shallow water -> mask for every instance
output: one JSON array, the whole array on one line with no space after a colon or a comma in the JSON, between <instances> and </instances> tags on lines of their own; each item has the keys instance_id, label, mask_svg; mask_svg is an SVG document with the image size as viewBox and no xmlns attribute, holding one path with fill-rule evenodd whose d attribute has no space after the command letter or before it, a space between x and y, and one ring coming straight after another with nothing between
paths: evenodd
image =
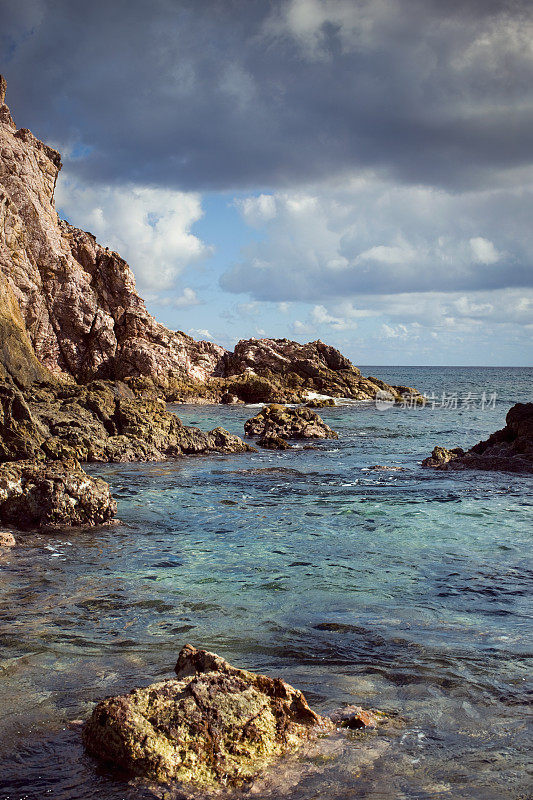
<instances>
[{"instance_id":1,"label":"shallow water","mask_svg":"<svg viewBox=\"0 0 533 800\"><path fill-rule=\"evenodd\" d=\"M153 798L149 788L126 785L82 754L76 721L87 716L95 699L170 675L179 649L187 642L216 651L234 663L283 677L303 690L315 708L325 713L346 702L377 707L402 717L397 735L349 739L330 756L317 760L298 782L281 772L261 791L264 798L380 798L517 799L531 797L527 771L527 691L531 577L531 477L498 473L433 473L418 466L436 444L469 446L503 425L506 411L514 402L531 400L533 369L387 368L369 367L362 372L437 394L457 392L459 398L497 391L496 408L443 408L376 410L373 404L348 404L319 412L341 438L316 444L316 449L187 459L159 464L89 466L90 471L109 480L119 504L120 526L60 535L27 534L0 562L0 800ZM238 434L253 408L188 406L177 409L184 422L208 429L220 424ZM402 467L403 471L373 471L375 464Z\"/></svg>"}]
</instances>

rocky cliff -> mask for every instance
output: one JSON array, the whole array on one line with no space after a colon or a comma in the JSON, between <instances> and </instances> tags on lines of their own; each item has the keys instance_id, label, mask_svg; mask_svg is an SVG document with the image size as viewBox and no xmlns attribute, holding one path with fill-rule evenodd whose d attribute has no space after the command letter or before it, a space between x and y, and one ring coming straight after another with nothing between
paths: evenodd
<instances>
[{"instance_id":1,"label":"rocky cliff","mask_svg":"<svg viewBox=\"0 0 533 800\"><path fill-rule=\"evenodd\" d=\"M128 380L131 389L145 396L162 396L170 400L202 399L217 403L225 393L245 401L302 401L308 391L360 399L373 398L381 388L397 396L403 387L391 387L375 378L365 378L339 351L318 341L303 345L286 339L253 339L240 341L232 354L212 342L198 342L183 333L171 331L155 321L136 292L134 276L129 266L118 254L97 243L94 236L59 219L54 204L54 192L62 161L58 152L37 139L27 128L17 129L5 102L6 82L0 76L0 331L1 335L0 364L19 385L50 379L43 367L59 378L84 383L97 379Z\"/></svg>"},{"instance_id":2,"label":"rocky cliff","mask_svg":"<svg viewBox=\"0 0 533 800\"><path fill-rule=\"evenodd\" d=\"M93 235L75 228L59 218L54 206L54 192L61 165L60 154L41 142L27 129L17 129L5 101L5 80L0 79L0 272L17 302L30 341L39 361L55 374L63 374L83 381L96 377L121 378L125 376L182 374L200 380L217 373L217 366L225 352L222 347L206 342L197 342L184 334L170 331L155 321L136 292L134 276L127 263L117 254L98 244Z\"/></svg>"}]
</instances>

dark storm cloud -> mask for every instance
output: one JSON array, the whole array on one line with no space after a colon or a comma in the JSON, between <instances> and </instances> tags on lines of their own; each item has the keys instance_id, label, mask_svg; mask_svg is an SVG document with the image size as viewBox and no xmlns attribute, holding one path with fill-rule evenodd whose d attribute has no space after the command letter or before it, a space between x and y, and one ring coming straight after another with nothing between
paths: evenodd
<instances>
[{"instance_id":1,"label":"dark storm cloud","mask_svg":"<svg viewBox=\"0 0 533 800\"><path fill-rule=\"evenodd\" d=\"M370 167L398 181L444 186L453 190L492 185L501 172L531 162L533 70L529 37L533 16L529 0L371 0L296 0L287 3L262 0L123 0L82 2L69 0L1 0L1 71L7 75L10 105L18 123L32 128L42 138L72 147L70 168L86 180L121 183L128 181L184 189L282 187Z\"/></svg>"}]
</instances>

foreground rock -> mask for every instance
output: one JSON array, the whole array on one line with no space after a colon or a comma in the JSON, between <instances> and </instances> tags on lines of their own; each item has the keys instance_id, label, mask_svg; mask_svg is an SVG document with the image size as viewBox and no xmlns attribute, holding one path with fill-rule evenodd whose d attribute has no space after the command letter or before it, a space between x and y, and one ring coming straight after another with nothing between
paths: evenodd
<instances>
[{"instance_id":1,"label":"foreground rock","mask_svg":"<svg viewBox=\"0 0 533 800\"><path fill-rule=\"evenodd\" d=\"M22 461L0 465L0 523L12 525L20 529L40 528L51 529L69 526L96 525L106 523L115 515L117 507L107 484L102 480L88 476L74 459L49 463Z\"/></svg>"},{"instance_id":2,"label":"foreground rock","mask_svg":"<svg viewBox=\"0 0 533 800\"><path fill-rule=\"evenodd\" d=\"M519 404L512 407L507 414L505 427L491 435L487 440L480 442L465 452L460 448L448 449L436 446L431 455L421 463L425 467L447 470L475 469L488 470L497 470L528 473L533 471L533 403Z\"/></svg>"},{"instance_id":3,"label":"foreground rock","mask_svg":"<svg viewBox=\"0 0 533 800\"><path fill-rule=\"evenodd\" d=\"M284 753L295 751L318 734L332 731L332 722L312 711L301 693L283 681L236 668L215 654L188 645L181 650L175 669L178 678L162 681L121 696L108 698L97 705L83 731L83 742L93 756L126 770L129 774L150 778L160 782L178 780L208 787L218 784L239 785L253 778Z\"/></svg>"},{"instance_id":4,"label":"foreground rock","mask_svg":"<svg viewBox=\"0 0 533 800\"><path fill-rule=\"evenodd\" d=\"M291 439L314 438L326 438L337 439L338 435L322 420L316 412L307 407L291 408L277 404L272 404L264 407L255 417L248 420L244 425L245 433L249 436L255 435L263 438L272 436Z\"/></svg>"}]
</instances>

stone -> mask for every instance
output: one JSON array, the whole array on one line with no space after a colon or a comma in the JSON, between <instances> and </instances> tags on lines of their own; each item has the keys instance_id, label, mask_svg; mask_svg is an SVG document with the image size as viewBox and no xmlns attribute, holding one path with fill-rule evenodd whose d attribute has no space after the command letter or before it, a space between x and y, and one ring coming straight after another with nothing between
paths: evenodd
<instances>
[{"instance_id":1,"label":"stone","mask_svg":"<svg viewBox=\"0 0 533 800\"><path fill-rule=\"evenodd\" d=\"M16 542L15 538L11 532L7 531L0 530L0 549L8 549L16 546Z\"/></svg>"},{"instance_id":2,"label":"stone","mask_svg":"<svg viewBox=\"0 0 533 800\"><path fill-rule=\"evenodd\" d=\"M438 469L458 470L463 469L496 470L523 473L533 473L533 403L518 403L509 410L506 416L506 424L504 428L492 434L487 440L479 442L466 452L460 448L450 449L435 447L431 456L422 462L423 466Z\"/></svg>"},{"instance_id":3,"label":"stone","mask_svg":"<svg viewBox=\"0 0 533 800\"><path fill-rule=\"evenodd\" d=\"M109 487L103 480L87 475L75 459L44 463L32 461L8 462L0 465L0 523L11 525L22 530L35 528L52 529L75 526L105 524L115 515L117 506L110 493Z\"/></svg>"},{"instance_id":4,"label":"stone","mask_svg":"<svg viewBox=\"0 0 533 800\"><path fill-rule=\"evenodd\" d=\"M303 694L282 680L236 668L216 654L187 645L181 651L175 668L176 678L164 680L121 696L111 697L99 702L83 730L83 742L88 752L95 758L119 767L130 775L144 777L163 783L176 780L208 788L218 785L239 786L255 777L283 754L293 752L319 735L334 730L331 721L315 713L308 705Z\"/></svg>"},{"instance_id":5,"label":"stone","mask_svg":"<svg viewBox=\"0 0 533 800\"><path fill-rule=\"evenodd\" d=\"M257 444L261 447L265 449L282 450L291 449L291 447L287 441L281 437L271 434L269 435L265 435L258 439Z\"/></svg>"},{"instance_id":6,"label":"stone","mask_svg":"<svg viewBox=\"0 0 533 800\"><path fill-rule=\"evenodd\" d=\"M340 726L352 729L371 728L375 728L383 719L383 715L366 710L358 706L350 705L331 713L330 719L336 724Z\"/></svg>"},{"instance_id":7,"label":"stone","mask_svg":"<svg viewBox=\"0 0 533 800\"><path fill-rule=\"evenodd\" d=\"M255 417L248 420L243 427L247 436L255 435L263 438L267 436L275 436L288 439L295 438L338 438L338 434L331 429L319 416L315 411L306 407L292 408L277 404L272 404L264 407Z\"/></svg>"},{"instance_id":8,"label":"stone","mask_svg":"<svg viewBox=\"0 0 533 800\"><path fill-rule=\"evenodd\" d=\"M240 401L237 395L227 392L222 395L220 402L222 404L229 405L233 405L238 404L243 401Z\"/></svg>"},{"instance_id":9,"label":"stone","mask_svg":"<svg viewBox=\"0 0 533 800\"><path fill-rule=\"evenodd\" d=\"M334 398L313 398L305 403L306 407L315 409L319 408L332 407L336 405Z\"/></svg>"},{"instance_id":10,"label":"stone","mask_svg":"<svg viewBox=\"0 0 533 800\"><path fill-rule=\"evenodd\" d=\"M460 456L464 455L465 451L460 447L449 449L440 446L436 446L433 450L431 456L423 460L422 466L427 467L441 468Z\"/></svg>"}]
</instances>

